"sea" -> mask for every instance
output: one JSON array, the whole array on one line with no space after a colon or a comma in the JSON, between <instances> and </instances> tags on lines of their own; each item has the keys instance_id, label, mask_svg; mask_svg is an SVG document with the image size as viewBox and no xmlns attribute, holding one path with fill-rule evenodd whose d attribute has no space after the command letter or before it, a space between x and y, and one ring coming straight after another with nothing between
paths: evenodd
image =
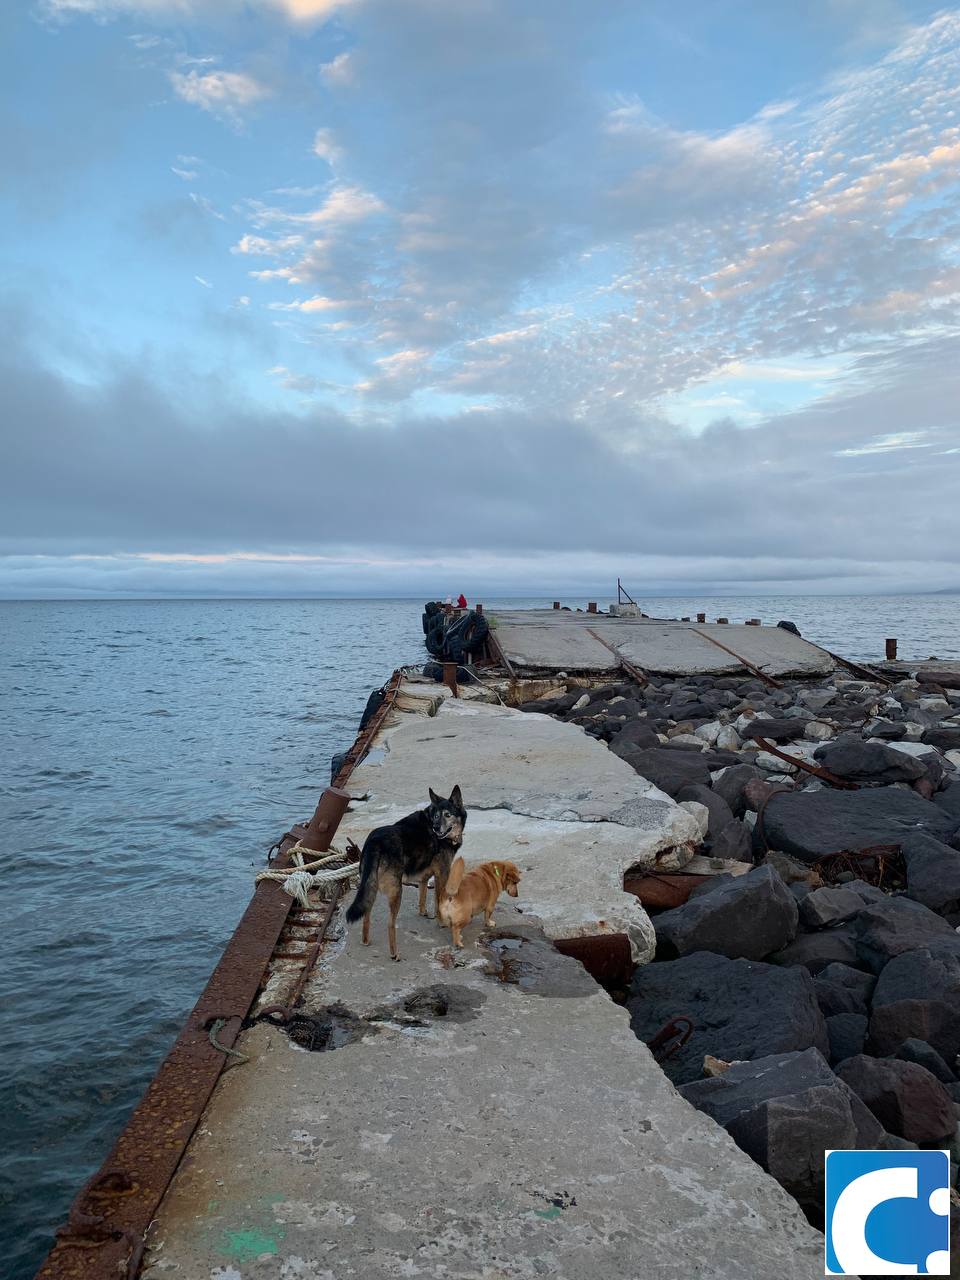
<instances>
[{"instance_id":1,"label":"sea","mask_svg":"<svg viewBox=\"0 0 960 1280\"><path fill-rule=\"evenodd\" d=\"M0 1269L12 1280L32 1277L80 1185L98 1166L176 1035L242 913L269 848L292 823L308 817L330 776L330 757L353 742L367 697L400 665L424 661L420 602L415 599L0 601L0 842L0 956L4 978L0 1000ZM901 657L960 658L960 594L886 597L637 598L651 616L792 620L808 638L852 659L879 660L887 637L898 637ZM490 599L485 608L550 606L545 598ZM587 598L563 601L584 608Z\"/></svg>"}]
</instances>

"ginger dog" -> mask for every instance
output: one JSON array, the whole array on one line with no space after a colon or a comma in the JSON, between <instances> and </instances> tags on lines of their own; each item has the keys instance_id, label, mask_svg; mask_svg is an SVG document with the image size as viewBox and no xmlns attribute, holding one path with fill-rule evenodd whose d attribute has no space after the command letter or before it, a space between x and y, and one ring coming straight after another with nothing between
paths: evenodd
<instances>
[{"instance_id":1,"label":"ginger dog","mask_svg":"<svg viewBox=\"0 0 960 1280\"><path fill-rule=\"evenodd\" d=\"M483 913L486 926L493 925L493 911L500 893L505 890L510 897L517 897L521 874L514 862L494 860L482 863L468 871L461 856L457 856L452 863L446 886L445 896L438 910L440 921L451 928L453 944L458 949L462 948L461 932L475 915Z\"/></svg>"}]
</instances>

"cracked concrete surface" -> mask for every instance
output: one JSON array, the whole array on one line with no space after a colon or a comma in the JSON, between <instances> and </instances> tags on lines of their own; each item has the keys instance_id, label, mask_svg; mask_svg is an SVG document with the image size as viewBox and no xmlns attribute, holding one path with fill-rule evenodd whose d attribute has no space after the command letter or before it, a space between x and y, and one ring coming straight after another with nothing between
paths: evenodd
<instances>
[{"instance_id":1,"label":"cracked concrete surface","mask_svg":"<svg viewBox=\"0 0 960 1280\"><path fill-rule=\"evenodd\" d=\"M417 917L411 893L400 913L405 957L398 965L388 959L382 918L367 949L353 931L309 990L308 1010L337 1002L364 1017L423 989L452 988L476 997L467 1017L409 1016L378 1022L376 1031L330 1052L305 1052L277 1029L261 1025L244 1033L239 1044L251 1061L225 1074L151 1232L147 1276L154 1280L375 1280L397 1276L471 1280L554 1277L558 1280L687 1280L699 1276L719 1280L812 1280L822 1274L822 1241L789 1197L714 1124L682 1100L630 1029L626 1012L586 977L577 962L553 952L531 989L506 984L489 974L489 958L475 946L479 923L469 926L466 950L453 956L437 923Z\"/></svg>"}]
</instances>

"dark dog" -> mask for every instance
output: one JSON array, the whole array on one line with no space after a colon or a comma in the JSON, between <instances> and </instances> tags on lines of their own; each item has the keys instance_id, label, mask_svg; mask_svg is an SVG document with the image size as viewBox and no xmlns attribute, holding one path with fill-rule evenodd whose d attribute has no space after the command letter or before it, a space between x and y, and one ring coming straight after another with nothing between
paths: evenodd
<instances>
[{"instance_id":1,"label":"dark dog","mask_svg":"<svg viewBox=\"0 0 960 1280\"><path fill-rule=\"evenodd\" d=\"M357 893L345 916L350 924L363 917L362 942L369 943L370 916L379 891L388 898L389 912L388 934L391 957L397 961L396 924L404 881L419 881L419 913L426 916L426 899L428 880L433 875L438 917L452 861L462 842L467 814L458 784L447 800L429 790L431 805L403 818L393 825L376 828L369 833L363 845L360 864L360 881Z\"/></svg>"}]
</instances>

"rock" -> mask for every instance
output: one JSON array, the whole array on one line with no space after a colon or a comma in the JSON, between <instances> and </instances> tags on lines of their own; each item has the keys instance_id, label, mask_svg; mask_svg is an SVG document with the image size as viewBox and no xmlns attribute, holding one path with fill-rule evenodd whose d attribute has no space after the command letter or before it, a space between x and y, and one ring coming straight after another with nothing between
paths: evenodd
<instances>
[{"instance_id":1,"label":"rock","mask_svg":"<svg viewBox=\"0 0 960 1280\"><path fill-rule=\"evenodd\" d=\"M884 719L874 719L865 724L862 731L865 738L876 738L891 741L898 741L906 737L906 728L904 724Z\"/></svg>"},{"instance_id":2,"label":"rock","mask_svg":"<svg viewBox=\"0 0 960 1280\"><path fill-rule=\"evenodd\" d=\"M916 1038L909 1038L900 1045L893 1056L902 1060L916 1063L924 1067L943 1083L952 1084L957 1082L957 1077L939 1053L926 1042Z\"/></svg>"},{"instance_id":3,"label":"rock","mask_svg":"<svg viewBox=\"0 0 960 1280\"><path fill-rule=\"evenodd\" d=\"M814 870L809 866L779 851L771 850L765 856L763 860L764 864L772 866L786 884L801 882L813 889L822 886L822 880L818 872Z\"/></svg>"},{"instance_id":4,"label":"rock","mask_svg":"<svg viewBox=\"0 0 960 1280\"><path fill-rule=\"evenodd\" d=\"M656 916L655 925L659 955L671 959L698 951L708 951L731 958L741 957L757 960L789 943L797 932L798 909L796 902L774 870L768 866L760 866L709 893L693 897L681 906Z\"/></svg>"},{"instance_id":5,"label":"rock","mask_svg":"<svg viewBox=\"0 0 960 1280\"><path fill-rule=\"evenodd\" d=\"M929 670L918 671L916 679L919 685L936 685L943 689L960 689L960 672L953 670Z\"/></svg>"},{"instance_id":6,"label":"rock","mask_svg":"<svg viewBox=\"0 0 960 1280\"><path fill-rule=\"evenodd\" d=\"M944 1086L930 1071L916 1063L895 1058L876 1059L861 1053L842 1062L836 1068L836 1075L848 1085L866 1105L884 1129L919 1144L943 1144L953 1136L957 1123L952 1098Z\"/></svg>"},{"instance_id":7,"label":"rock","mask_svg":"<svg viewBox=\"0 0 960 1280\"><path fill-rule=\"evenodd\" d=\"M681 1049L662 1064L667 1075L678 1084L698 1078L703 1057L708 1053L725 1060L747 1059L814 1046L825 1054L828 1050L826 1026L816 1001L812 978L801 968L786 969L755 961L728 958L703 951L674 960L640 966L634 974L627 1002L633 1032L641 1039L648 1042L667 1022L681 1012L691 1017L695 1029Z\"/></svg>"},{"instance_id":8,"label":"rock","mask_svg":"<svg viewBox=\"0 0 960 1280\"><path fill-rule=\"evenodd\" d=\"M789 620L779 620L776 627L786 630L799 637L802 635L796 624Z\"/></svg>"},{"instance_id":9,"label":"rock","mask_svg":"<svg viewBox=\"0 0 960 1280\"><path fill-rule=\"evenodd\" d=\"M692 783L708 786L710 782L710 770L697 753L660 748L639 750L623 757L639 774L674 798L684 786Z\"/></svg>"},{"instance_id":10,"label":"rock","mask_svg":"<svg viewBox=\"0 0 960 1280\"><path fill-rule=\"evenodd\" d=\"M801 966L813 974L817 974L828 965L838 962L853 968L864 968L857 949L856 939L850 926L845 925L810 933L802 933L791 943L779 951L771 953L767 958L769 963L788 967Z\"/></svg>"},{"instance_id":11,"label":"rock","mask_svg":"<svg viewBox=\"0 0 960 1280\"><path fill-rule=\"evenodd\" d=\"M848 919L864 909L864 904L859 895L843 887L824 887L815 890L805 897L800 908L800 919L805 927L813 929L825 928Z\"/></svg>"},{"instance_id":12,"label":"rock","mask_svg":"<svg viewBox=\"0 0 960 1280\"><path fill-rule=\"evenodd\" d=\"M715 744L718 749L734 751L738 751L742 743L741 737L734 727L729 725L722 726L716 737Z\"/></svg>"},{"instance_id":13,"label":"rock","mask_svg":"<svg viewBox=\"0 0 960 1280\"><path fill-rule=\"evenodd\" d=\"M944 752L960 748L960 727L942 726L927 729L923 734L922 742L936 747Z\"/></svg>"},{"instance_id":14,"label":"rock","mask_svg":"<svg viewBox=\"0 0 960 1280\"><path fill-rule=\"evenodd\" d=\"M873 976L854 969L842 963L831 963L820 970L815 980L815 990L818 1002L826 1018L842 1013L854 1013L866 1016L869 1010L869 1000L876 981Z\"/></svg>"},{"instance_id":15,"label":"rock","mask_svg":"<svg viewBox=\"0 0 960 1280\"><path fill-rule=\"evenodd\" d=\"M719 720L713 720L699 726L694 730L694 735L699 738L707 745L711 746L715 744L722 726Z\"/></svg>"},{"instance_id":16,"label":"rock","mask_svg":"<svg viewBox=\"0 0 960 1280\"><path fill-rule=\"evenodd\" d=\"M725 800L708 786L700 784L688 784L681 788L676 797L677 801L692 800L705 806L709 813L708 834L712 837L719 833L723 828L734 821L734 815Z\"/></svg>"},{"instance_id":17,"label":"rock","mask_svg":"<svg viewBox=\"0 0 960 1280\"><path fill-rule=\"evenodd\" d=\"M833 739L835 732L834 728L830 725L818 720L811 720L804 726L803 733L804 738L814 741L824 742Z\"/></svg>"},{"instance_id":18,"label":"rock","mask_svg":"<svg viewBox=\"0 0 960 1280\"><path fill-rule=\"evenodd\" d=\"M705 743L693 733L676 733L672 735L668 735L668 742L666 746L671 749L679 749L700 752L705 751Z\"/></svg>"},{"instance_id":19,"label":"rock","mask_svg":"<svg viewBox=\"0 0 960 1280\"><path fill-rule=\"evenodd\" d=\"M727 860L752 862L752 833L741 821L735 820L726 826L715 836L710 837L710 850L711 856Z\"/></svg>"},{"instance_id":20,"label":"rock","mask_svg":"<svg viewBox=\"0 0 960 1280\"><path fill-rule=\"evenodd\" d=\"M637 719L626 723L613 738L610 743L610 751L622 758L627 758L631 753L644 749L655 748L660 745L658 736L653 729L645 720Z\"/></svg>"},{"instance_id":21,"label":"rock","mask_svg":"<svg viewBox=\"0 0 960 1280\"><path fill-rule=\"evenodd\" d=\"M695 821L697 828L696 843L700 844L706 839L709 819L709 812L705 806L696 801L679 801L678 806L688 812Z\"/></svg>"},{"instance_id":22,"label":"rock","mask_svg":"<svg viewBox=\"0 0 960 1280\"><path fill-rule=\"evenodd\" d=\"M779 792L789 792L790 788L781 785L768 782L761 778L747 782L743 794L744 800L748 809L757 812L766 805L771 797Z\"/></svg>"},{"instance_id":23,"label":"rock","mask_svg":"<svg viewBox=\"0 0 960 1280\"><path fill-rule=\"evenodd\" d=\"M756 753L755 758L756 767L764 773L783 774L788 774L796 771L795 766L766 751L762 750Z\"/></svg>"},{"instance_id":24,"label":"rock","mask_svg":"<svg viewBox=\"0 0 960 1280\"><path fill-rule=\"evenodd\" d=\"M903 837L900 844L907 871L907 896L935 912L952 914L960 910L960 852L922 832L914 832Z\"/></svg>"},{"instance_id":25,"label":"rock","mask_svg":"<svg viewBox=\"0 0 960 1280\"><path fill-rule=\"evenodd\" d=\"M905 1040L916 1038L928 1043L951 1065L960 1051L960 957L953 946L943 946L938 939L924 947L898 955L886 965L879 976L873 996L868 1042L871 1052L881 1055L894 1053Z\"/></svg>"},{"instance_id":26,"label":"rock","mask_svg":"<svg viewBox=\"0 0 960 1280\"><path fill-rule=\"evenodd\" d=\"M759 718L751 720L741 731L742 737L752 739L765 738L777 744L789 742L795 738L803 736L805 730L794 718L764 719Z\"/></svg>"},{"instance_id":27,"label":"rock","mask_svg":"<svg viewBox=\"0 0 960 1280\"><path fill-rule=\"evenodd\" d=\"M726 801L736 818L742 817L747 808L744 793L747 783L753 780L762 780L758 770L749 764L740 764L723 769L712 781L712 789Z\"/></svg>"},{"instance_id":28,"label":"rock","mask_svg":"<svg viewBox=\"0 0 960 1280\"><path fill-rule=\"evenodd\" d=\"M892 897L864 908L852 921L850 926L856 939L857 953L862 966L878 974L891 959L905 952L912 951L933 941L954 949L960 957L960 938L947 922L924 906L905 897Z\"/></svg>"},{"instance_id":29,"label":"rock","mask_svg":"<svg viewBox=\"0 0 960 1280\"><path fill-rule=\"evenodd\" d=\"M829 1061L835 1065L863 1052L868 1026L868 1017L864 1014L849 1012L841 1012L825 1018L828 1033L829 1045Z\"/></svg>"},{"instance_id":30,"label":"rock","mask_svg":"<svg viewBox=\"0 0 960 1280\"><path fill-rule=\"evenodd\" d=\"M887 1139L880 1124L854 1092L830 1070L822 1054L813 1048L803 1051L771 1055L748 1062L733 1063L726 1071L716 1077L682 1085L680 1092L687 1100L724 1127L738 1145L781 1184L813 1220L822 1215L824 1199L824 1151L828 1149L867 1149L887 1146Z\"/></svg>"},{"instance_id":31,"label":"rock","mask_svg":"<svg viewBox=\"0 0 960 1280\"><path fill-rule=\"evenodd\" d=\"M788 792L775 796L765 805L763 826L768 847L788 852L808 862L841 850L857 850L880 844L897 843L908 832L923 831L939 839L950 839L957 825L956 819L941 807L920 797L911 791L895 787L879 787L854 791L829 790ZM759 832L755 832L755 848L761 853L765 851Z\"/></svg>"},{"instance_id":32,"label":"rock","mask_svg":"<svg viewBox=\"0 0 960 1280\"><path fill-rule=\"evenodd\" d=\"M816 759L826 768L839 777L853 781L886 784L903 781L912 781L923 776L925 772L923 765L891 747L879 742L870 742L846 735L818 749L815 753Z\"/></svg>"},{"instance_id":33,"label":"rock","mask_svg":"<svg viewBox=\"0 0 960 1280\"><path fill-rule=\"evenodd\" d=\"M933 803L951 817L960 829L960 782L954 780L941 790L934 798Z\"/></svg>"}]
</instances>

